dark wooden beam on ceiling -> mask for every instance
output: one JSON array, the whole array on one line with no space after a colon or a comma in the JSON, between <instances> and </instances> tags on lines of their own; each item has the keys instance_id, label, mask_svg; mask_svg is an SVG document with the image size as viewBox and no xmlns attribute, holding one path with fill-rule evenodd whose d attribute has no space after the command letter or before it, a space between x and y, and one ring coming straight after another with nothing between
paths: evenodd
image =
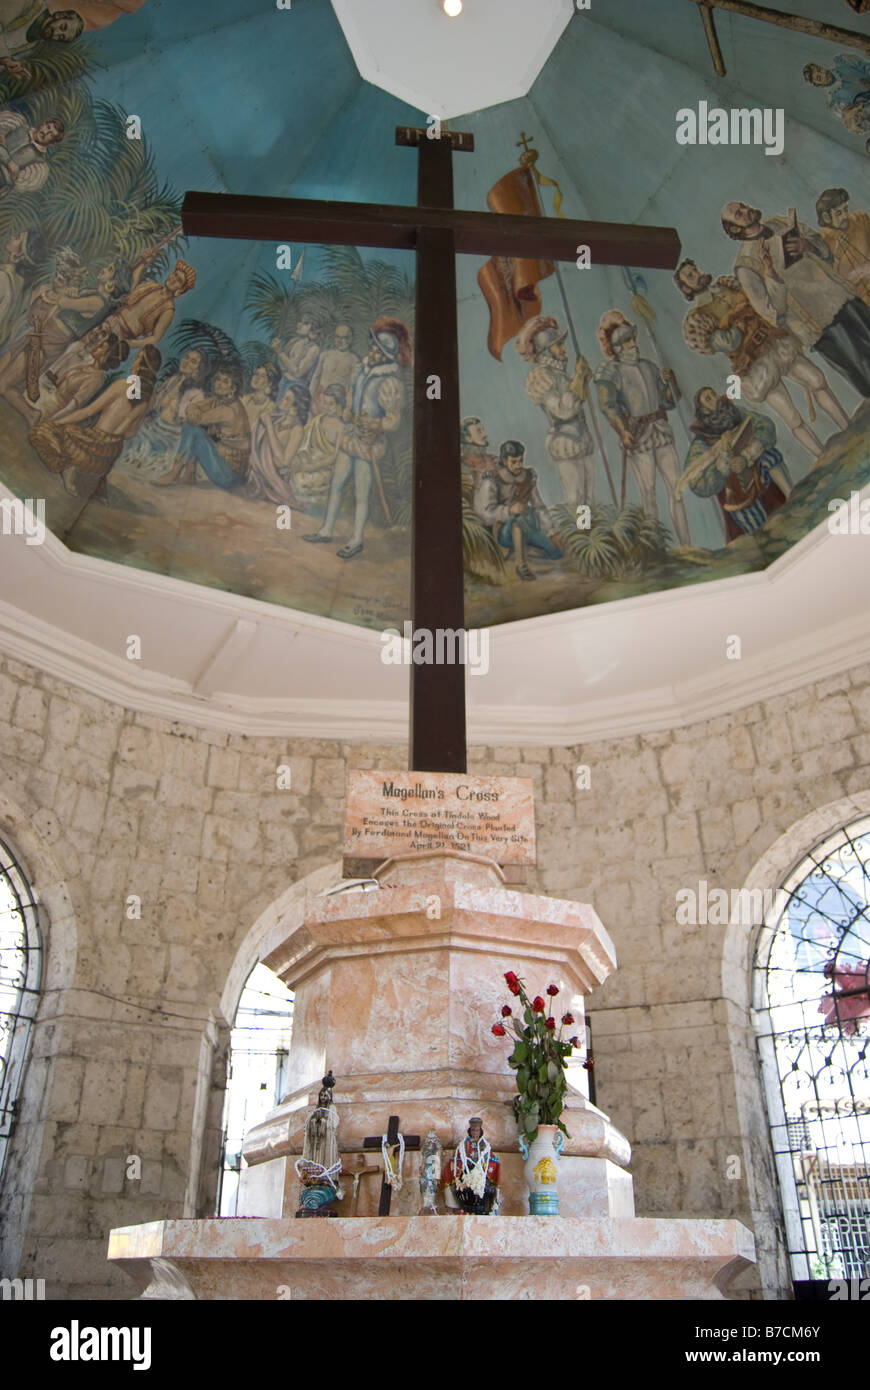
<instances>
[{"instance_id":1,"label":"dark wooden beam on ceiling","mask_svg":"<svg viewBox=\"0 0 870 1390\"><path fill-rule=\"evenodd\" d=\"M588 245L592 264L628 265L647 268L675 269L682 249L674 228L498 214L443 208L371 204L196 192L187 192L182 205L184 235L263 241L417 249L418 230L443 230L451 233L457 253L576 262L578 246Z\"/></svg>"},{"instance_id":2,"label":"dark wooden beam on ceiling","mask_svg":"<svg viewBox=\"0 0 870 1390\"><path fill-rule=\"evenodd\" d=\"M720 76L726 76L726 69L715 26L714 17L709 3L700 3L699 8L714 66L715 72Z\"/></svg>"},{"instance_id":3,"label":"dark wooden beam on ceiling","mask_svg":"<svg viewBox=\"0 0 870 1390\"><path fill-rule=\"evenodd\" d=\"M736 14L743 17L769 23L796 32L864 50L870 54L870 34L832 25L822 21L758 5L748 0L689 0L700 9L704 19L704 10L716 9Z\"/></svg>"}]
</instances>

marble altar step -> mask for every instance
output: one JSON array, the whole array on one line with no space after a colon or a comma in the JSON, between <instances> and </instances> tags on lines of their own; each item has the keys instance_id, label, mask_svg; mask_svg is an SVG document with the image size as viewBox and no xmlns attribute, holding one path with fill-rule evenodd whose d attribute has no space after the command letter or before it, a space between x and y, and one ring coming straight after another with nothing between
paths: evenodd
<instances>
[{"instance_id":1,"label":"marble altar step","mask_svg":"<svg viewBox=\"0 0 870 1390\"><path fill-rule=\"evenodd\" d=\"M728 1282L754 1261L754 1242L747 1228L732 1220L626 1218L397 1216L388 1218L272 1219L266 1218L176 1219L117 1229L110 1234L108 1257L131 1275L143 1298L218 1300L318 1299L323 1300L515 1300L658 1300L721 1299Z\"/></svg>"}]
</instances>

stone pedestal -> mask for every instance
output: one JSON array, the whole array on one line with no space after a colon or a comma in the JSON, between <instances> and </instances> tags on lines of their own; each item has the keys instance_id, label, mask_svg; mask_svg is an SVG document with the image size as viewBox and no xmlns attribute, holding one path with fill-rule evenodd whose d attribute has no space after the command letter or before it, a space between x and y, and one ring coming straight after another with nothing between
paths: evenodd
<instances>
[{"instance_id":1,"label":"stone pedestal","mask_svg":"<svg viewBox=\"0 0 870 1390\"><path fill-rule=\"evenodd\" d=\"M591 906L509 890L496 863L476 855L446 851L433 854L409 854L386 861L377 871L380 890L326 898L265 962L295 991L294 1026L288 1065L288 1092L281 1105L246 1137L238 1213L247 1216L293 1215L299 1188L292 1162L301 1154L304 1124L328 1066L338 1078L334 1098L339 1117L339 1144L346 1167L352 1167L366 1136L385 1132L389 1113L398 1113L403 1132L423 1135L433 1126L447 1152L463 1138L470 1114L481 1115L487 1139L502 1159L503 1215L527 1215L528 1202L511 1103L517 1089L507 1061L511 1040L495 1038L490 1030L509 994L502 976L513 969L536 994L553 982L561 989L553 1010L575 1016L569 1032L583 1032L584 996L616 968L612 943ZM586 1079L578 1058L568 1075L572 1082L563 1119L571 1135L558 1171L561 1215L633 1215L628 1142L585 1097ZM394 1196L392 1212L410 1216L420 1211L417 1155L407 1153L404 1191ZM353 1214L377 1214L378 1181L365 1176ZM351 1213L349 1198L337 1210ZM366 1162L381 1161L370 1150Z\"/></svg>"},{"instance_id":2,"label":"stone pedestal","mask_svg":"<svg viewBox=\"0 0 870 1390\"><path fill-rule=\"evenodd\" d=\"M238 1219L162 1222L112 1232L110 1252L152 1297L244 1298L719 1298L722 1284L752 1259L752 1237L735 1222L635 1219L628 1142L588 1100L581 1060L568 1070L569 1089L562 1118L571 1136L559 1164L559 1217L531 1217L511 1104L517 1089L507 1061L511 1040L490 1033L508 996L503 973L513 970L533 995L556 983L555 1017L569 1010L576 1021L568 1031L583 1036L584 997L616 967L613 945L591 906L509 890L497 865L477 855L448 851L401 855L379 867L379 890L325 897L265 961L296 992L287 1095L244 1142ZM402 1191L394 1192L389 1219L376 1216L381 1176L368 1173L353 1195L353 1169L382 1163L379 1149L364 1151L364 1138L386 1133L389 1114L398 1114L403 1134L437 1132L447 1158L464 1135L470 1115L482 1116L486 1137L501 1159L502 1204L499 1216L420 1215L419 1154L406 1152ZM337 1078L334 1092L345 1195L336 1218L296 1221L299 1187L293 1164L302 1151L304 1125L329 1068Z\"/></svg>"}]
</instances>

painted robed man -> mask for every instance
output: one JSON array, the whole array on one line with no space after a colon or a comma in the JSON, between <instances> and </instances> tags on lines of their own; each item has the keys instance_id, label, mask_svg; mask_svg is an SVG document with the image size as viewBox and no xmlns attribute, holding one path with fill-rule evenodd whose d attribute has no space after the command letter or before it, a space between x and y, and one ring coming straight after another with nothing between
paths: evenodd
<instances>
[{"instance_id":1,"label":"painted robed man","mask_svg":"<svg viewBox=\"0 0 870 1390\"><path fill-rule=\"evenodd\" d=\"M769 323L790 331L805 348L812 348L841 373L862 397L870 396L870 309L835 270L831 252L822 237L804 224L794 225L787 216L763 217L761 211L741 202L729 202L722 208L722 226L728 237L741 244L735 263L736 277L756 311Z\"/></svg>"},{"instance_id":2,"label":"painted robed man","mask_svg":"<svg viewBox=\"0 0 870 1390\"><path fill-rule=\"evenodd\" d=\"M413 362L413 351L407 326L397 318L381 317L372 325L369 348L354 379L350 409L351 428L336 457L325 518L319 531L302 537L310 543L329 543L332 539L345 487L352 475L355 501L353 528L349 541L338 549L337 556L347 561L362 552L364 531L368 518L370 495L374 472L386 452L388 435L399 429L405 393L398 373Z\"/></svg>"},{"instance_id":3,"label":"painted robed man","mask_svg":"<svg viewBox=\"0 0 870 1390\"><path fill-rule=\"evenodd\" d=\"M690 544L688 524L683 503L676 495L676 486L681 472L667 413L675 408L677 400L674 374L670 368L661 369L652 360L640 357L636 329L619 310L608 310L601 318L597 334L605 361L595 371L594 378L602 410L621 441L624 453L623 467L630 465L640 492L644 513L659 520L656 480L661 479L667 492L669 513L674 532L681 546Z\"/></svg>"}]
</instances>

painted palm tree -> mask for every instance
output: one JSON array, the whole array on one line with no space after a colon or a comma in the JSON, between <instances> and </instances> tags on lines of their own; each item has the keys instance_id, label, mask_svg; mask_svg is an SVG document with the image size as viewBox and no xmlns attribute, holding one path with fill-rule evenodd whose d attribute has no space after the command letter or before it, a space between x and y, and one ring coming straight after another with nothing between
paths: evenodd
<instances>
[{"instance_id":1,"label":"painted palm tree","mask_svg":"<svg viewBox=\"0 0 870 1390\"><path fill-rule=\"evenodd\" d=\"M28 95L20 107L33 126L55 113L64 122L66 133L63 141L49 152L50 174L45 187L35 194L8 193L0 208L0 238L25 227L40 227L50 253L68 245L89 263L119 256L131 264L180 224L180 197L158 178L147 140L127 138L127 113L109 103L93 100L85 82L77 81L56 89L45 88ZM151 264L155 274L163 271L169 253L167 248Z\"/></svg>"}]
</instances>

